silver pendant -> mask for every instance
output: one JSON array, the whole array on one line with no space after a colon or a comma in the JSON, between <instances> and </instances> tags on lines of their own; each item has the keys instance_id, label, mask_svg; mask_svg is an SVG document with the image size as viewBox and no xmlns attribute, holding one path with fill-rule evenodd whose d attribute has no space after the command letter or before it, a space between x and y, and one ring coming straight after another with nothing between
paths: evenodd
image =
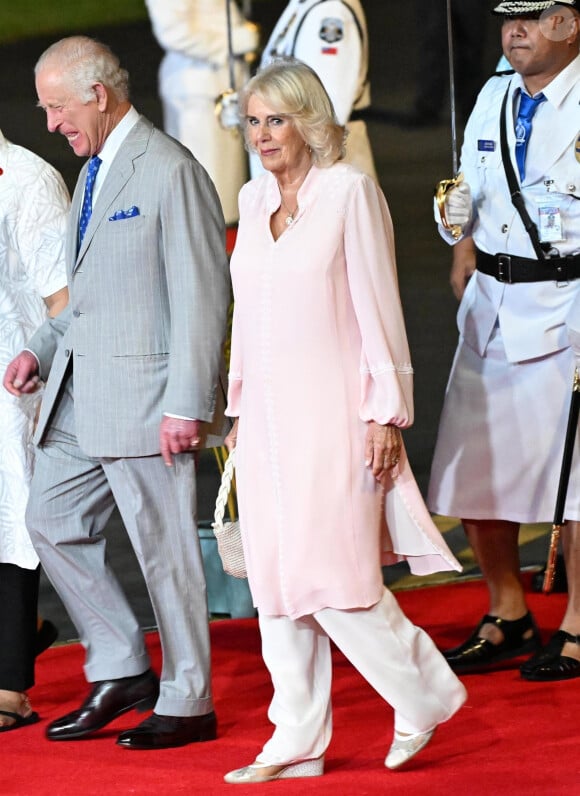
<instances>
[{"instance_id":1,"label":"silver pendant","mask_svg":"<svg viewBox=\"0 0 580 796\"><path fill-rule=\"evenodd\" d=\"M293 220L294 220L292 215L288 215L285 219L285 222L286 226L290 226L293 222Z\"/></svg>"}]
</instances>

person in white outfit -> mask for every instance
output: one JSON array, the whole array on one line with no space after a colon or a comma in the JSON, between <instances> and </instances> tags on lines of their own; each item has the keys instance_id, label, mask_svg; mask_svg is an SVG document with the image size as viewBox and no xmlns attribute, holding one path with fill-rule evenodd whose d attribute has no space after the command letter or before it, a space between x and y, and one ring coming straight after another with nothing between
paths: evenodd
<instances>
[{"instance_id":1,"label":"person in white outfit","mask_svg":"<svg viewBox=\"0 0 580 796\"><path fill-rule=\"evenodd\" d=\"M59 173L37 155L8 141L0 132L0 371L4 369L49 314L57 315L67 302L64 244L70 197ZM25 525L25 512L34 459L32 431L40 393L20 401L0 387L1 444L0 452L0 731L12 730L39 720L32 710L26 692L34 683L34 666L37 637L37 607L39 584L39 562Z\"/></svg>"},{"instance_id":2,"label":"person in white outfit","mask_svg":"<svg viewBox=\"0 0 580 796\"><path fill-rule=\"evenodd\" d=\"M345 160L376 180L378 180L363 112L370 106L370 84L368 74L369 49L366 18L360 0L290 0L275 26L262 54L261 66L265 66L277 57L293 57L304 62L317 73L330 97L339 123L346 126L348 132ZM259 158L252 156L250 161L252 177L263 172Z\"/></svg>"},{"instance_id":3,"label":"person in white outfit","mask_svg":"<svg viewBox=\"0 0 580 796\"><path fill-rule=\"evenodd\" d=\"M461 302L458 310L459 342L447 389L434 456L428 502L433 512L460 518L489 588L489 609L465 643L443 653L456 672L488 670L534 652L519 668L525 680L562 680L580 677L580 431L576 430L571 474L564 514L567 521L562 532L569 596L560 627L544 648L528 607L519 570L518 536L520 524L553 521L577 357L572 347L580 322L580 13L577 0L505 1L494 9L502 18L502 48L515 73L493 76L484 86L466 127L461 160L462 181L446 193L440 230L449 243L457 242L450 283ZM523 211L517 209L518 196L523 201Z\"/></svg>"},{"instance_id":4,"label":"person in white outfit","mask_svg":"<svg viewBox=\"0 0 580 796\"><path fill-rule=\"evenodd\" d=\"M234 0L146 0L154 34L158 42L166 52L159 69L159 91L162 102L165 131L186 146L205 168L215 185L221 202L226 224L234 225L238 218L237 197L241 187L248 177L248 165L242 137L237 128L223 129L216 114L216 100L223 92L231 88L238 88L249 78L249 63L245 56L251 56L258 47L259 33L257 26L244 18ZM230 75L228 51L227 2L230 6L232 51L234 55L233 74L235 86L230 86Z\"/></svg>"}]
</instances>

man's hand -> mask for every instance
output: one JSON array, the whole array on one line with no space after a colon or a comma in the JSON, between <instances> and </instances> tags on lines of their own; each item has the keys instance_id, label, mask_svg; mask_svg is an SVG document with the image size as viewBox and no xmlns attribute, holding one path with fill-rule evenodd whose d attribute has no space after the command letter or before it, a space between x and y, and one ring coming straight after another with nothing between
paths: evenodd
<instances>
[{"instance_id":1,"label":"man's hand","mask_svg":"<svg viewBox=\"0 0 580 796\"><path fill-rule=\"evenodd\" d=\"M471 237L465 237L453 246L453 262L450 275L450 283L455 297L460 301L463 295L467 283L476 269L476 261L475 246Z\"/></svg>"},{"instance_id":2,"label":"man's hand","mask_svg":"<svg viewBox=\"0 0 580 796\"><path fill-rule=\"evenodd\" d=\"M19 397L24 394L32 393L36 391L39 385L38 362L35 356L29 351L23 351L9 363L5 372L3 380L3 385L6 390L13 395Z\"/></svg>"},{"instance_id":3,"label":"man's hand","mask_svg":"<svg viewBox=\"0 0 580 796\"><path fill-rule=\"evenodd\" d=\"M472 204L471 191L469 185L463 181L460 182L445 195L445 216L448 223L451 227L457 226L463 230L470 220L472 213Z\"/></svg>"},{"instance_id":4,"label":"man's hand","mask_svg":"<svg viewBox=\"0 0 580 796\"><path fill-rule=\"evenodd\" d=\"M196 420L190 420L164 416L161 422L160 431L160 446L161 454L167 466L172 466L173 462L172 455L188 451L192 452L197 449L201 442L200 429L200 421Z\"/></svg>"}]
</instances>

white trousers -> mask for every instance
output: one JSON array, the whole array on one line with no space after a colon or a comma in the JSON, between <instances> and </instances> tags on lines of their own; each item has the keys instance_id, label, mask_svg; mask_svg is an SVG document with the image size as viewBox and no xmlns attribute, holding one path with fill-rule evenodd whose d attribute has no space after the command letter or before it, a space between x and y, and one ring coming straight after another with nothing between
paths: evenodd
<instances>
[{"instance_id":1,"label":"white trousers","mask_svg":"<svg viewBox=\"0 0 580 796\"><path fill-rule=\"evenodd\" d=\"M385 589L382 599L371 608L352 610L325 609L296 620L283 616L259 616L263 657L272 679L275 692L267 715L275 726L275 732L256 759L261 762L273 765L320 757L327 750L332 734L331 683L332 675L330 639L337 646L376 691L395 709L395 730L407 733L425 732L450 718L466 700L466 691L428 635L409 621L390 592Z\"/></svg>"}]
</instances>

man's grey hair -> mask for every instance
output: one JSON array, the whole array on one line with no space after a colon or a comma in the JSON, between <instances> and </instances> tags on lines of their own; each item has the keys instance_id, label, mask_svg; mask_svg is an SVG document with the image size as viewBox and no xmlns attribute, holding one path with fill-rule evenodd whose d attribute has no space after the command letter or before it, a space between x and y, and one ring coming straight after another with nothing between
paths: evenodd
<instances>
[{"instance_id":1,"label":"man's grey hair","mask_svg":"<svg viewBox=\"0 0 580 796\"><path fill-rule=\"evenodd\" d=\"M51 45L39 58L35 67L35 75L45 68L55 68L72 87L76 96L83 102L88 102L94 98L93 86L97 83L101 83L114 94L119 101L129 100L129 76L127 71L121 67L119 59L108 46L87 36L72 36L60 40Z\"/></svg>"}]
</instances>

